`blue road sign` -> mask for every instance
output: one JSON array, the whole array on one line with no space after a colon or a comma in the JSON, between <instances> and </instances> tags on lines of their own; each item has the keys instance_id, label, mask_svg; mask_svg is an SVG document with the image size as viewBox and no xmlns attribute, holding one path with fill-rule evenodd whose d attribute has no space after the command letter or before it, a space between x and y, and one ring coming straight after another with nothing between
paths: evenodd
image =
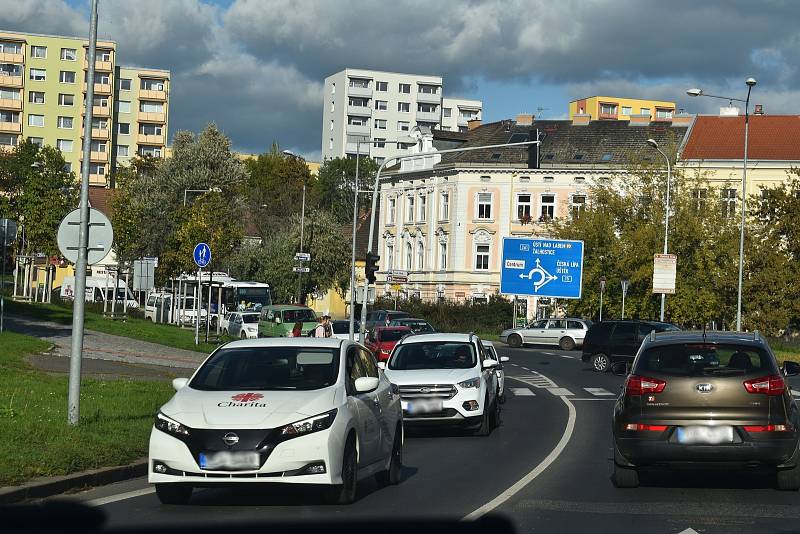
<instances>
[{"instance_id":1,"label":"blue road sign","mask_svg":"<svg viewBox=\"0 0 800 534\"><path fill-rule=\"evenodd\" d=\"M201 242L196 245L194 249L193 256L195 262L200 268L204 268L210 263L211 259L211 251L209 245Z\"/></svg>"},{"instance_id":2,"label":"blue road sign","mask_svg":"<svg viewBox=\"0 0 800 534\"><path fill-rule=\"evenodd\" d=\"M561 240L530 238L503 238L500 294L577 299L581 297L584 241Z\"/></svg>"}]
</instances>

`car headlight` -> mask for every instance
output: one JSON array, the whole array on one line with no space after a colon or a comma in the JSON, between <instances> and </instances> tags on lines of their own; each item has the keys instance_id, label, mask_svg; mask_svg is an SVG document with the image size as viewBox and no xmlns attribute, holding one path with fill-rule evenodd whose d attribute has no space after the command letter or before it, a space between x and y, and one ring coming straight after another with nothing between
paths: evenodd
<instances>
[{"instance_id":1,"label":"car headlight","mask_svg":"<svg viewBox=\"0 0 800 534\"><path fill-rule=\"evenodd\" d=\"M480 376L475 378L469 379L458 383L457 385L462 389L475 388L480 388L481 380Z\"/></svg>"},{"instance_id":2,"label":"car headlight","mask_svg":"<svg viewBox=\"0 0 800 534\"><path fill-rule=\"evenodd\" d=\"M324 430L330 427L334 420L338 410L334 409L328 412L289 424L281 428L279 434L284 439L288 439Z\"/></svg>"},{"instance_id":3,"label":"car headlight","mask_svg":"<svg viewBox=\"0 0 800 534\"><path fill-rule=\"evenodd\" d=\"M189 428L166 416L162 413L158 412L155 418L154 427L166 433L180 437L181 436L188 436L190 432Z\"/></svg>"}]
</instances>

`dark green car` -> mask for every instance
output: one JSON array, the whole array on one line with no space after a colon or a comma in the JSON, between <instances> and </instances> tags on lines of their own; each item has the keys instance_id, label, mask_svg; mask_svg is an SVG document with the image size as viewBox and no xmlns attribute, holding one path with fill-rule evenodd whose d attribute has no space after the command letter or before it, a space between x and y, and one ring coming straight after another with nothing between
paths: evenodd
<instances>
[{"instance_id":1,"label":"dark green car","mask_svg":"<svg viewBox=\"0 0 800 534\"><path fill-rule=\"evenodd\" d=\"M302 323L302 335L305 336L317 326L317 317L314 311L310 308L304 306L288 305L272 305L262 308L259 324L259 337L285 337L292 331L294 324L298 321Z\"/></svg>"}]
</instances>

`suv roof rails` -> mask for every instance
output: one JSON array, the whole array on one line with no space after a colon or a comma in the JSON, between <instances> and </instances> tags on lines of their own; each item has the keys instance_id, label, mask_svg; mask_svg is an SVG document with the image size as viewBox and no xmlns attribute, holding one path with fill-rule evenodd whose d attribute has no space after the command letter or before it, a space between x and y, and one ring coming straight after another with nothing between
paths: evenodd
<instances>
[{"instance_id":1,"label":"suv roof rails","mask_svg":"<svg viewBox=\"0 0 800 534\"><path fill-rule=\"evenodd\" d=\"M756 329L753 333L753 337L754 341L760 341L761 339L760 332L757 330Z\"/></svg>"},{"instance_id":2,"label":"suv roof rails","mask_svg":"<svg viewBox=\"0 0 800 534\"><path fill-rule=\"evenodd\" d=\"M650 341L652 342L656 340L656 330L654 329L650 331L649 338L650 336Z\"/></svg>"}]
</instances>

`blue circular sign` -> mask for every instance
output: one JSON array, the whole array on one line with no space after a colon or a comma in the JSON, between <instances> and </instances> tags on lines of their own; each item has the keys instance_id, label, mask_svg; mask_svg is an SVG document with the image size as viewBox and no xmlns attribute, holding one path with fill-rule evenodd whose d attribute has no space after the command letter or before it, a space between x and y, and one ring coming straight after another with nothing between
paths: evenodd
<instances>
[{"instance_id":1,"label":"blue circular sign","mask_svg":"<svg viewBox=\"0 0 800 534\"><path fill-rule=\"evenodd\" d=\"M204 268L210 263L212 255L210 247L205 243L200 242L196 245L194 249L193 255L194 261L199 268Z\"/></svg>"}]
</instances>

